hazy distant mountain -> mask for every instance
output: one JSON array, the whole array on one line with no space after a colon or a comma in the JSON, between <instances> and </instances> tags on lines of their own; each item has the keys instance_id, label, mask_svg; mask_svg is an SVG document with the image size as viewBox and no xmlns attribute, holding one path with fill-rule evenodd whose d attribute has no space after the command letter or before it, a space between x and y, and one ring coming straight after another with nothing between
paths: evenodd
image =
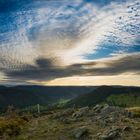
<instances>
[{"instance_id":1,"label":"hazy distant mountain","mask_svg":"<svg viewBox=\"0 0 140 140\"><path fill-rule=\"evenodd\" d=\"M90 106L105 102L110 104L124 106L140 106L140 87L132 87L114 86L100 86L91 92L87 94L81 95L80 96L75 98L68 102L66 106L74 106L72 105L79 106Z\"/></svg>"},{"instance_id":2,"label":"hazy distant mountain","mask_svg":"<svg viewBox=\"0 0 140 140\"><path fill-rule=\"evenodd\" d=\"M84 86L55 86L51 87L41 86L20 86L10 87L0 86L0 109L2 109L10 105L14 105L16 107L23 107L35 105L39 103L39 104L44 105L48 105L57 101L60 99L70 99L72 100L68 102L67 106L73 106L74 104L77 106L85 106L89 105L89 106L98 104L99 103L104 102L116 104L116 102L117 102L122 105L124 101L129 105L134 104L134 102L137 98L137 104L140 105L140 87L133 87L113 86L102 86L98 87Z\"/></svg>"},{"instance_id":3,"label":"hazy distant mountain","mask_svg":"<svg viewBox=\"0 0 140 140\"><path fill-rule=\"evenodd\" d=\"M13 105L17 107L23 107L38 104L38 103L42 105L46 105L50 103L54 102L60 99L69 99L74 98L82 94L91 92L91 91L95 89L95 87L77 86L68 86L70 87L64 86L63 87L57 86L50 87L42 86L20 86L10 87L0 86L0 109L7 107L9 105Z\"/></svg>"}]
</instances>

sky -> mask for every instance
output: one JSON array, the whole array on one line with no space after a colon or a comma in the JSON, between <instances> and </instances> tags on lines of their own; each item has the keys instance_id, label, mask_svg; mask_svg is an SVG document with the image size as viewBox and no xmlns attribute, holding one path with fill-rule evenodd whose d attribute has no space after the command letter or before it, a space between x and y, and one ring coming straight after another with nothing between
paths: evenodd
<instances>
[{"instance_id":1,"label":"sky","mask_svg":"<svg viewBox=\"0 0 140 140\"><path fill-rule=\"evenodd\" d=\"M95 85L113 85L140 86L140 0L0 0L0 84L7 85L29 84L50 85Z\"/></svg>"}]
</instances>

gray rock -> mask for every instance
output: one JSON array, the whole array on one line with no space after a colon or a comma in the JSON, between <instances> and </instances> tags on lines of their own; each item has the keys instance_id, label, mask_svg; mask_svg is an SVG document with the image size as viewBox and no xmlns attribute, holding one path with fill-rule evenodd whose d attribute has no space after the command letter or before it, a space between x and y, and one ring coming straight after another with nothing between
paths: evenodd
<instances>
[{"instance_id":1,"label":"gray rock","mask_svg":"<svg viewBox=\"0 0 140 140\"><path fill-rule=\"evenodd\" d=\"M68 109L63 110L65 111L56 112L58 113L54 113L50 116L54 119L60 119L61 120L65 118L66 117L71 116L74 111L74 109L72 108L68 108Z\"/></svg>"},{"instance_id":2,"label":"gray rock","mask_svg":"<svg viewBox=\"0 0 140 140\"><path fill-rule=\"evenodd\" d=\"M109 116L106 120L107 123L114 123L119 119L114 116Z\"/></svg>"},{"instance_id":3,"label":"gray rock","mask_svg":"<svg viewBox=\"0 0 140 140\"><path fill-rule=\"evenodd\" d=\"M102 127L106 127L108 125L106 121L107 120L101 120L103 119L99 120L99 122Z\"/></svg>"},{"instance_id":4,"label":"gray rock","mask_svg":"<svg viewBox=\"0 0 140 140\"><path fill-rule=\"evenodd\" d=\"M77 129L73 130L73 134L75 138L79 138L82 137L82 136L87 134L88 133L88 129L85 127L81 127L79 128L75 128Z\"/></svg>"},{"instance_id":5,"label":"gray rock","mask_svg":"<svg viewBox=\"0 0 140 140\"><path fill-rule=\"evenodd\" d=\"M110 130L105 131L102 135L99 136L99 138L101 140L122 140L121 133L121 129L119 128L113 128Z\"/></svg>"},{"instance_id":6,"label":"gray rock","mask_svg":"<svg viewBox=\"0 0 140 140\"><path fill-rule=\"evenodd\" d=\"M103 105L98 105L97 103L97 105L93 107L93 111L97 112L98 114L100 112L103 107Z\"/></svg>"},{"instance_id":7,"label":"gray rock","mask_svg":"<svg viewBox=\"0 0 140 140\"><path fill-rule=\"evenodd\" d=\"M105 105L101 110L101 115L103 115L103 116L107 115L113 111L115 110L115 108L111 106L107 105Z\"/></svg>"},{"instance_id":8,"label":"gray rock","mask_svg":"<svg viewBox=\"0 0 140 140\"><path fill-rule=\"evenodd\" d=\"M100 138L98 139L103 140L122 140L121 136L120 136L115 133L111 133L108 135L104 135L100 136Z\"/></svg>"},{"instance_id":9,"label":"gray rock","mask_svg":"<svg viewBox=\"0 0 140 140\"><path fill-rule=\"evenodd\" d=\"M62 115L62 113L60 112L58 112L53 114L50 116L54 119L57 119L61 117Z\"/></svg>"},{"instance_id":10,"label":"gray rock","mask_svg":"<svg viewBox=\"0 0 140 140\"><path fill-rule=\"evenodd\" d=\"M74 111L74 109L73 108L69 108L65 110L64 110L62 114L65 116L67 116L71 115Z\"/></svg>"},{"instance_id":11,"label":"gray rock","mask_svg":"<svg viewBox=\"0 0 140 140\"><path fill-rule=\"evenodd\" d=\"M76 117L77 118L82 116L87 115L88 111L89 111L89 107L85 107L81 108L77 111L72 114L72 117Z\"/></svg>"},{"instance_id":12,"label":"gray rock","mask_svg":"<svg viewBox=\"0 0 140 140\"><path fill-rule=\"evenodd\" d=\"M124 132L129 132L133 131L132 127L128 126L125 126L123 129Z\"/></svg>"}]
</instances>

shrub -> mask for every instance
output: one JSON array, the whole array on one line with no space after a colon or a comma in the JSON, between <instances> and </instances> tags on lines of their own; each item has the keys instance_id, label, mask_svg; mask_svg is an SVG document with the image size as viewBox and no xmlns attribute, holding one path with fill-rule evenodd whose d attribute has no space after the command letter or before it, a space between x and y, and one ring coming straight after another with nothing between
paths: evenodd
<instances>
[{"instance_id":1,"label":"shrub","mask_svg":"<svg viewBox=\"0 0 140 140\"><path fill-rule=\"evenodd\" d=\"M8 135L9 136L15 136L19 134L20 134L20 132L22 128L23 124L25 124L26 121L20 117L17 117L13 118L10 119L8 118L9 119L5 118L1 118L0 121L0 136Z\"/></svg>"}]
</instances>

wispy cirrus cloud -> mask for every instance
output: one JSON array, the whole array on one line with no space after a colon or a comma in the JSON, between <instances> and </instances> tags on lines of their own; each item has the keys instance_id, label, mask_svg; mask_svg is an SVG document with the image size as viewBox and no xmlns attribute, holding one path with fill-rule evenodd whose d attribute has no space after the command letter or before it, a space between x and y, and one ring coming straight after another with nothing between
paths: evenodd
<instances>
[{"instance_id":1,"label":"wispy cirrus cloud","mask_svg":"<svg viewBox=\"0 0 140 140\"><path fill-rule=\"evenodd\" d=\"M46 0L42 1L39 0L30 2L24 0L19 7L19 1L15 0L14 4L11 8L7 8L5 1L0 12L0 71L7 76L7 79L13 80L22 78L25 83L28 80L49 80L57 78L78 75L112 75L130 72L138 73L140 69L139 68L138 58L140 49L139 50L140 24L140 4L139 0L117 1L112 1L106 2L75 0L77 1L50 1ZM107 58L105 57L110 57L108 62L101 62L95 59ZM91 62L96 63L92 68L86 66ZM102 64L107 66L104 69L97 66ZM118 60L114 61L111 57L115 55ZM133 64L135 59L137 63L135 67ZM123 58L119 59L117 58L122 55ZM131 68L127 66L129 61ZM127 54L131 54L128 58ZM113 63L111 66L111 60ZM122 67L119 70L118 67Z\"/></svg>"}]
</instances>

